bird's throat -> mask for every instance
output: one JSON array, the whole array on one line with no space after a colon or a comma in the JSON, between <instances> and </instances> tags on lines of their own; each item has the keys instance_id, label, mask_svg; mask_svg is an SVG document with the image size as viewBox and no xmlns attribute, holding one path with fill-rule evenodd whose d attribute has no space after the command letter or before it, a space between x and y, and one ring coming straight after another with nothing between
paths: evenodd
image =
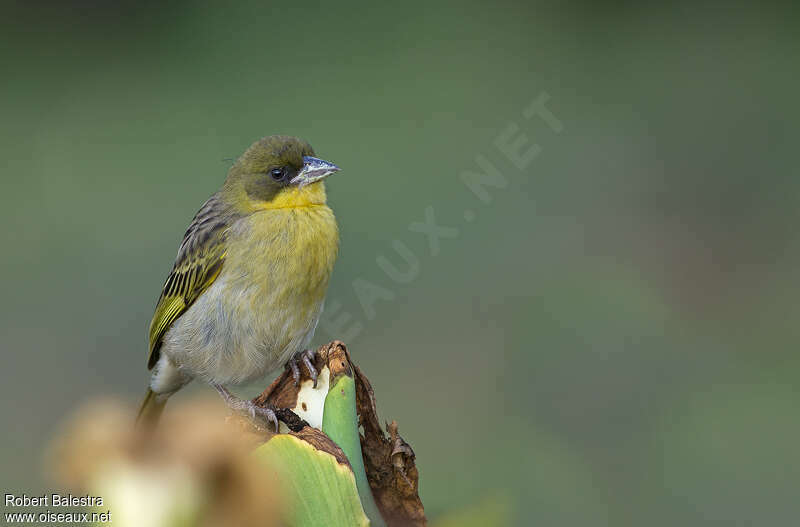
<instances>
[{"instance_id":1,"label":"bird's throat","mask_svg":"<svg viewBox=\"0 0 800 527\"><path fill-rule=\"evenodd\" d=\"M287 187L283 189L269 201L265 202L259 202L256 206L257 210L283 209L322 206L326 204L326 193L323 181L320 181L301 188L296 186Z\"/></svg>"}]
</instances>

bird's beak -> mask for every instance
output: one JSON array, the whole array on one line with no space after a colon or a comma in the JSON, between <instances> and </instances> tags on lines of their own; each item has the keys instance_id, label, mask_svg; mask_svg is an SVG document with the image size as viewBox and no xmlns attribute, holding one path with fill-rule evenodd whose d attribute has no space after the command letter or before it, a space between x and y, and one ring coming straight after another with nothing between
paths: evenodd
<instances>
[{"instance_id":1,"label":"bird's beak","mask_svg":"<svg viewBox=\"0 0 800 527\"><path fill-rule=\"evenodd\" d=\"M321 180L341 169L335 165L329 162L310 156L303 156L304 165L300 171L289 183L296 184L300 187L302 187Z\"/></svg>"}]
</instances>

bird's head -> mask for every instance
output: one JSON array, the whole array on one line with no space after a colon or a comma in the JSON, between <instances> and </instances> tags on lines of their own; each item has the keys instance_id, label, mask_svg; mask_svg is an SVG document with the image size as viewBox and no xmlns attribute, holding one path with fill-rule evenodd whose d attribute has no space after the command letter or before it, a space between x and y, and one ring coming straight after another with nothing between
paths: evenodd
<instances>
[{"instance_id":1,"label":"bird's head","mask_svg":"<svg viewBox=\"0 0 800 527\"><path fill-rule=\"evenodd\" d=\"M329 175L339 170L338 166L315 157L311 145L298 137L275 135L260 139L251 145L239 158L230 169L223 191L241 212L251 212L264 209L287 208L326 204L326 199L323 181Z\"/></svg>"}]
</instances>

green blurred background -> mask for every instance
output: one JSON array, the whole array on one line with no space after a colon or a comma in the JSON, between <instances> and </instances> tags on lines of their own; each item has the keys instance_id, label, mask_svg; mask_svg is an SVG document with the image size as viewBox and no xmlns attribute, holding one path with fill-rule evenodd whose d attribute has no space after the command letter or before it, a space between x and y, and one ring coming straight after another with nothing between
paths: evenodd
<instances>
[{"instance_id":1,"label":"green blurred background","mask_svg":"<svg viewBox=\"0 0 800 527\"><path fill-rule=\"evenodd\" d=\"M146 327L185 228L200 204L222 183L229 163L257 138L277 132L302 136L343 169L327 185L343 236L328 302L350 315L350 351L375 385L382 418L395 419L418 455L423 499L431 519L485 504L516 525L788 525L800 515L798 495L800 425L798 293L800 189L797 166L800 23L791 9L752 3L681 3L656 7L629 2L309 4L52 1L35 5L6 4L1 24L0 141L2 240L2 424L0 489L37 494L44 487L40 453L61 419L82 401L106 394L137 401L146 386ZM491 189L491 204L481 203L458 178L481 152L509 179L507 189ZM511 121L542 149L526 171L513 168L492 143ZM402 241L419 259L419 276L404 285L391 281L375 261L382 255L402 267L391 241ZM460 229L433 257L424 236L408 229L431 205L439 224ZM564 129L557 135L540 119L524 120L521 111L543 91ZM392 300L376 300L371 319L353 291L357 279L391 290ZM344 335L327 321L317 333L316 344Z\"/></svg>"}]
</instances>

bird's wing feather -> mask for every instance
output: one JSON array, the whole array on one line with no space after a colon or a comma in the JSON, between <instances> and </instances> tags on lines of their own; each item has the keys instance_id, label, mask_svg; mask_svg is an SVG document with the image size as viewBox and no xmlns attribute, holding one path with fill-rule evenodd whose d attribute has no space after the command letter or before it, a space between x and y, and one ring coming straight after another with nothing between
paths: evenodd
<instances>
[{"instance_id":1,"label":"bird's wing feather","mask_svg":"<svg viewBox=\"0 0 800 527\"><path fill-rule=\"evenodd\" d=\"M180 315L184 313L201 294L212 284L219 274L224 264L227 232L232 219L224 210L221 200L215 195L208 200L197 213L186 232L179 249L175 263L165 282L150 325L148 368L151 369L158 361L162 337Z\"/></svg>"}]
</instances>

